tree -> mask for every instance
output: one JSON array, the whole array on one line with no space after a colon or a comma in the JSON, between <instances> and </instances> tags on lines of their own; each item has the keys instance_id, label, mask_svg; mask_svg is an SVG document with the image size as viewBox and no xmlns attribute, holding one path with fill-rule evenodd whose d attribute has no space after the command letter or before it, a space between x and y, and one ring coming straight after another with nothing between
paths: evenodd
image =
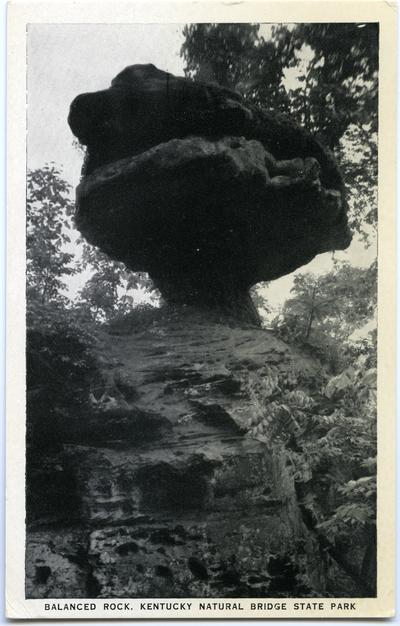
<instances>
[{"instance_id":1,"label":"tree","mask_svg":"<svg viewBox=\"0 0 400 626\"><path fill-rule=\"evenodd\" d=\"M349 224L351 229L359 234L366 246L370 245L371 240L375 235L377 226L378 214L378 137L376 131L365 130L359 125L351 124L343 136L337 149L337 155L344 177L345 186L348 190L347 197L349 208Z\"/></svg>"},{"instance_id":2,"label":"tree","mask_svg":"<svg viewBox=\"0 0 400 626\"><path fill-rule=\"evenodd\" d=\"M289 103L282 81L284 76L282 60L286 43L283 37L280 41L267 41L259 35L260 24L192 24L184 27L183 32L185 39L180 52L186 62L185 76L205 82L214 82L225 87L238 90L245 98L273 110L278 106L286 110Z\"/></svg>"},{"instance_id":3,"label":"tree","mask_svg":"<svg viewBox=\"0 0 400 626\"><path fill-rule=\"evenodd\" d=\"M267 298L263 292L268 287L269 283L267 282L261 282L254 286L250 290L250 295L254 305L257 309L258 313L261 317L261 321L263 321L263 316L267 316L271 311Z\"/></svg>"},{"instance_id":4,"label":"tree","mask_svg":"<svg viewBox=\"0 0 400 626\"><path fill-rule=\"evenodd\" d=\"M376 306L376 277L377 265L375 261L369 268L361 268L352 266L347 262L337 263L334 270L321 276L315 276L309 273L296 275L292 292L296 295L284 304L284 311L289 315L304 315L303 323L305 328L304 338L308 339L314 323L325 324L331 323L328 327L331 333L336 326L341 327L343 333L349 335L357 328L364 324L374 313Z\"/></svg>"},{"instance_id":5,"label":"tree","mask_svg":"<svg viewBox=\"0 0 400 626\"><path fill-rule=\"evenodd\" d=\"M346 262L336 263L333 271L318 277L310 273L295 275L292 291L293 297L286 301L280 313L272 322L272 326L279 336L289 342L307 344L315 350L320 358L329 364L334 372L355 351L357 347L349 344L349 339L354 331L364 326L375 314L377 302L377 263L375 262L368 268L355 267ZM361 345L357 349L360 353Z\"/></svg>"},{"instance_id":6,"label":"tree","mask_svg":"<svg viewBox=\"0 0 400 626\"><path fill-rule=\"evenodd\" d=\"M180 52L186 63L185 74L193 79L214 81L223 86L239 90L245 98L255 100L259 104L281 110L282 101L286 102L287 110L312 133L317 136L334 151L350 124L356 124L365 131L366 125L372 133L377 131L378 25L373 23L367 24L298 24L294 26L279 25L271 28L268 40L260 35L260 24L196 24L184 27L185 41ZM296 67L298 71L296 78L299 88L286 90L284 86L286 70Z\"/></svg>"},{"instance_id":7,"label":"tree","mask_svg":"<svg viewBox=\"0 0 400 626\"><path fill-rule=\"evenodd\" d=\"M74 204L70 198L70 185L62 179L60 169L51 163L41 168L27 172L26 225L27 270L26 277L27 309L27 434L29 463L34 462L30 455L33 446L55 443L54 425L61 411L74 410L86 400L88 379L96 365L94 353L95 339L87 325L77 317L73 302L66 294L67 284L66 279L78 272L74 255L65 248L72 243L69 233L73 230L72 219Z\"/></svg>"},{"instance_id":8,"label":"tree","mask_svg":"<svg viewBox=\"0 0 400 626\"><path fill-rule=\"evenodd\" d=\"M186 62L185 75L206 82L215 82L222 86L235 89L244 76L248 57L253 54L255 44L258 39L259 24L191 24L184 27L183 32L185 39L181 49L181 54Z\"/></svg>"},{"instance_id":9,"label":"tree","mask_svg":"<svg viewBox=\"0 0 400 626\"><path fill-rule=\"evenodd\" d=\"M135 291L141 291L148 303L157 306L161 296L146 273L129 271L123 263L113 261L104 253L80 239L82 250L82 255L79 262L81 267L85 269L89 268L92 274L78 294L77 306L94 322L103 322L112 320L114 317L128 314L135 307Z\"/></svg>"},{"instance_id":10,"label":"tree","mask_svg":"<svg viewBox=\"0 0 400 626\"><path fill-rule=\"evenodd\" d=\"M308 45L313 53L304 72L298 79L302 83L299 88L288 93L291 103L291 114L295 114L300 122L324 144L334 151L342 168L347 189L350 213L350 225L367 243L376 226L377 217L378 131L378 74L379 26L373 23L350 24L297 24L292 33L292 46L299 50ZM300 114L304 104L304 114Z\"/></svg>"},{"instance_id":11,"label":"tree","mask_svg":"<svg viewBox=\"0 0 400 626\"><path fill-rule=\"evenodd\" d=\"M329 292L330 277L317 277L310 274L299 274L295 276L293 288L291 290L296 296L286 301L283 310L284 315L297 319L300 327L302 327L302 336L304 340L308 340L312 329L315 322L321 322L325 317L331 313L336 306L335 296Z\"/></svg>"},{"instance_id":12,"label":"tree","mask_svg":"<svg viewBox=\"0 0 400 626\"><path fill-rule=\"evenodd\" d=\"M340 568L340 581L344 575L343 589L347 592L354 588L353 595L367 596L374 594L376 546L375 542L376 526L376 369L361 353L351 359L351 364L343 367L341 373L332 377L323 367L311 374L294 374L288 370L284 372L270 363L263 376L262 386L252 386L254 400L262 410L250 412L248 423L249 435L266 444L269 450L276 448L288 456L288 465L292 470L302 521L320 545L320 558L326 562L326 587L336 595L342 584L338 579L338 568L331 565L334 560Z\"/></svg>"},{"instance_id":13,"label":"tree","mask_svg":"<svg viewBox=\"0 0 400 626\"><path fill-rule=\"evenodd\" d=\"M289 54L294 55L306 46L311 48L312 54L304 72L298 79L302 81L301 96L306 99L307 111L301 120L309 131L316 135L326 145L335 150L350 125L357 125L364 133L377 131L378 63L378 25L373 23L367 24L344 23L340 24L297 24L291 32ZM295 104L297 99L292 93L291 99Z\"/></svg>"},{"instance_id":14,"label":"tree","mask_svg":"<svg viewBox=\"0 0 400 626\"><path fill-rule=\"evenodd\" d=\"M73 264L73 255L65 250L65 246L71 242L68 232L72 226L72 217L74 206L69 197L70 185L62 179L60 170L53 164L46 164L43 168L27 172L26 231L27 269L27 288L28 304L46 306L50 304L65 304L68 299L62 294L62 290L66 288L65 277L70 276L78 271Z\"/></svg>"},{"instance_id":15,"label":"tree","mask_svg":"<svg viewBox=\"0 0 400 626\"><path fill-rule=\"evenodd\" d=\"M102 252L86 243L74 229L73 218L76 204L70 199L71 186L61 177L61 171L53 162L39 169L27 172L27 219L26 223L27 237L27 298L30 321L35 322L40 316L40 323L52 325L52 317L60 316L65 319L66 308L71 321L78 315L81 322L110 320L113 316L129 312L135 304L133 290L138 289L146 292L147 299L154 304L158 303L159 295L154 288L152 282L146 274L129 272L123 263L114 262ZM68 295L68 277L79 274L85 269L91 273L74 303Z\"/></svg>"},{"instance_id":16,"label":"tree","mask_svg":"<svg viewBox=\"0 0 400 626\"><path fill-rule=\"evenodd\" d=\"M303 24L273 26L268 32L258 24L198 24L186 26L183 31L185 41L180 52L186 63L185 74L195 80L215 81L224 86L238 90L245 98L268 109L287 113L335 152L342 167L349 192L350 224L368 243L376 222L378 95L378 25L373 23L357 24L340 24Z\"/></svg>"}]
</instances>

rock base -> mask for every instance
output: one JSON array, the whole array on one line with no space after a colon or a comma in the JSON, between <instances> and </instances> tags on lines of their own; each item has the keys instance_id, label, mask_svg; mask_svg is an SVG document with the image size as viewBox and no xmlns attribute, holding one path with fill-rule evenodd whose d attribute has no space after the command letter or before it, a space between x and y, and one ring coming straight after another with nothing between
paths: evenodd
<instances>
[{"instance_id":1,"label":"rock base","mask_svg":"<svg viewBox=\"0 0 400 626\"><path fill-rule=\"evenodd\" d=\"M176 315L172 312L142 331L134 333L127 322L104 336L104 348L112 366L105 372L101 390L91 395L95 406L85 422L73 419L63 436L62 450L47 461L54 470L44 477L40 490L42 502L54 489L49 488L49 474L58 486L63 499L38 507L31 516L27 536L26 594L28 598L117 597L302 597L323 592L322 562L317 542L304 525L296 496L291 459L278 437L268 441L266 426L273 396L280 393L280 379L295 387L307 385L307 377L317 376L317 365L261 329L241 327L208 319L187 310Z\"/></svg>"}]
</instances>

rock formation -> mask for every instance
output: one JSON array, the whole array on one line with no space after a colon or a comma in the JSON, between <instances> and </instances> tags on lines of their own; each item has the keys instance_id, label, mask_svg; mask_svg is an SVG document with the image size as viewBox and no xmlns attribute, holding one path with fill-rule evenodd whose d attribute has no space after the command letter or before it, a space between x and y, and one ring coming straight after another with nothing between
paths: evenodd
<instances>
[{"instance_id":1,"label":"rock formation","mask_svg":"<svg viewBox=\"0 0 400 626\"><path fill-rule=\"evenodd\" d=\"M249 286L287 274L324 251L344 248L350 243L342 178L331 155L310 136L287 120L256 109L231 91L174 77L151 66L129 66L114 79L109 90L78 96L72 104L69 122L74 133L88 149L82 181L77 190L77 226L89 241L134 270L148 270L168 304L155 323L139 330L126 324L103 331L103 350L109 364L104 380L93 387L92 408L84 419L78 415L57 431L62 450L46 461L51 470L38 472L36 491L40 496L30 508L27 548L27 597L271 597L324 595L329 587L318 537L306 523L285 433L291 429L290 399L294 391L306 391L319 375L320 365L256 326L248 298Z\"/></svg>"},{"instance_id":2,"label":"rock formation","mask_svg":"<svg viewBox=\"0 0 400 626\"><path fill-rule=\"evenodd\" d=\"M200 84L162 72L153 65L127 67L113 80L110 89L78 96L71 105L69 123L74 133L87 148L87 159L83 179L77 190L77 226L89 241L132 269L148 272L168 302L218 306L227 311L242 310L251 285L283 276L306 263L319 253L348 247L351 238L347 225L343 182L333 158L315 139L286 119L272 116L248 104L236 93L214 86Z\"/></svg>"},{"instance_id":3,"label":"rock formation","mask_svg":"<svg viewBox=\"0 0 400 626\"><path fill-rule=\"evenodd\" d=\"M29 597L278 597L306 594L325 585L317 542L304 525L297 500L290 459L284 452L282 431L287 415L274 411L276 400L296 389L306 390L318 374L319 365L261 329L218 322L193 309L161 312L156 324L134 333L127 323L105 332L103 350L109 362L103 384L97 377L93 386L99 409L69 419L57 433L63 444L62 451L47 459L47 466L37 478L35 505L30 507L30 528L27 558L27 593Z\"/></svg>"}]
</instances>

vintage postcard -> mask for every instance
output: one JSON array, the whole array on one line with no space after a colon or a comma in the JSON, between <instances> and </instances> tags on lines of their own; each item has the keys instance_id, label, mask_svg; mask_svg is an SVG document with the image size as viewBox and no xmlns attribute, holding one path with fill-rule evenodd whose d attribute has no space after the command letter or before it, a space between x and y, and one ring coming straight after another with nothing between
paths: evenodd
<instances>
[{"instance_id":1,"label":"vintage postcard","mask_svg":"<svg viewBox=\"0 0 400 626\"><path fill-rule=\"evenodd\" d=\"M389 617L394 613L395 181L396 6L391 2L322 0L318 2L11 2L8 7L8 282L7 305L7 617L35 619L346 618Z\"/></svg>"}]
</instances>

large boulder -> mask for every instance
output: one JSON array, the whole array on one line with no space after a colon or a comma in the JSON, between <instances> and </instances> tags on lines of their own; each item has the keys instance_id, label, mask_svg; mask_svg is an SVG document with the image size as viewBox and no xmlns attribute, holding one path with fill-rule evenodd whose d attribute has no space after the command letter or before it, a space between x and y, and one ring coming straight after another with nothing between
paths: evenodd
<instances>
[{"instance_id":1,"label":"large boulder","mask_svg":"<svg viewBox=\"0 0 400 626\"><path fill-rule=\"evenodd\" d=\"M278 278L309 262L316 254L349 246L351 238L347 224L345 199L342 178L331 154L303 130L281 116L275 117L248 104L237 94L228 90L175 77L152 66L127 67L114 79L109 89L79 96L72 102L69 122L78 139L88 147L83 179L77 190L77 226L89 241L134 270L148 271L168 301L232 305L237 298L244 300L250 286L258 282Z\"/></svg>"}]
</instances>

